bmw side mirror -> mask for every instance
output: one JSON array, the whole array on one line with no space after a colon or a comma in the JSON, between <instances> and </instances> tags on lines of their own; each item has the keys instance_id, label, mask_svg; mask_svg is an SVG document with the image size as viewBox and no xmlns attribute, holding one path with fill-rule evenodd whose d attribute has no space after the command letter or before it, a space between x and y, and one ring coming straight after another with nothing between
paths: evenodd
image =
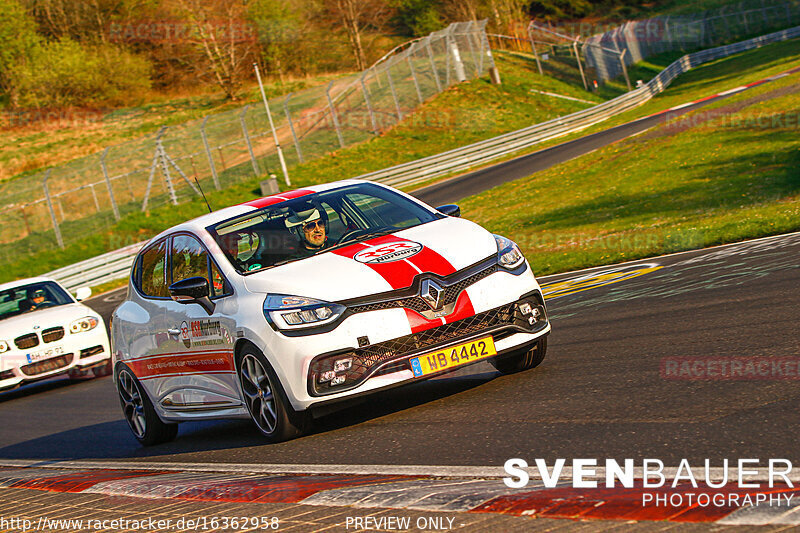
<instances>
[{"instance_id":1,"label":"bmw side mirror","mask_svg":"<svg viewBox=\"0 0 800 533\"><path fill-rule=\"evenodd\" d=\"M88 299L92 294L91 288L87 287L78 288L75 294L76 301L82 301Z\"/></svg>"},{"instance_id":2,"label":"bmw side mirror","mask_svg":"<svg viewBox=\"0 0 800 533\"><path fill-rule=\"evenodd\" d=\"M209 298L209 287L208 280L202 277L197 276L188 278L175 282L169 286L169 290L172 300L183 304L196 303L202 306L209 315L213 313L215 305Z\"/></svg>"},{"instance_id":3,"label":"bmw side mirror","mask_svg":"<svg viewBox=\"0 0 800 533\"><path fill-rule=\"evenodd\" d=\"M448 204L437 207L438 211L448 216L455 217L460 217L461 213L459 206L455 204Z\"/></svg>"}]
</instances>

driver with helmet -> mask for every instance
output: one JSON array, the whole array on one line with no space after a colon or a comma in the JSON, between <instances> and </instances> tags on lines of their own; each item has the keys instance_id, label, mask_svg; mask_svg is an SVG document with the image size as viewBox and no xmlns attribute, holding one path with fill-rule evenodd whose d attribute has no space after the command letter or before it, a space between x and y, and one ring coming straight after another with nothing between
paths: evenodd
<instances>
[{"instance_id":1,"label":"driver with helmet","mask_svg":"<svg viewBox=\"0 0 800 533\"><path fill-rule=\"evenodd\" d=\"M47 304L53 305L53 302L48 301L44 290L40 288L27 288L27 299L20 302L19 305L20 310L24 312L31 311L43 306L46 308Z\"/></svg>"},{"instance_id":2,"label":"driver with helmet","mask_svg":"<svg viewBox=\"0 0 800 533\"><path fill-rule=\"evenodd\" d=\"M285 220L285 226L299 239L300 245L294 255L295 258L302 258L310 256L325 248L327 242L328 224L327 214L324 209L309 204L307 209L291 213Z\"/></svg>"}]
</instances>

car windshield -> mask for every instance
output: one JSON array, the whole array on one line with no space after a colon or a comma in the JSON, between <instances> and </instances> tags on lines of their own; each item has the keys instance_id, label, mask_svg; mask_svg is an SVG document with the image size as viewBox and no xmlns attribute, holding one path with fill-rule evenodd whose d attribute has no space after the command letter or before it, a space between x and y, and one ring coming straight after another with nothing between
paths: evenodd
<instances>
[{"instance_id":1,"label":"car windshield","mask_svg":"<svg viewBox=\"0 0 800 533\"><path fill-rule=\"evenodd\" d=\"M307 195L286 201L281 201L248 214L225 221L207 228L234 267L241 273L257 271L308 257L376 236L420 225L438 219L438 215L399 194L373 184L363 183Z\"/></svg>"},{"instance_id":2,"label":"car windshield","mask_svg":"<svg viewBox=\"0 0 800 533\"><path fill-rule=\"evenodd\" d=\"M51 307L73 303L73 299L56 283L44 281L23 285L0 291L0 320Z\"/></svg>"}]
</instances>

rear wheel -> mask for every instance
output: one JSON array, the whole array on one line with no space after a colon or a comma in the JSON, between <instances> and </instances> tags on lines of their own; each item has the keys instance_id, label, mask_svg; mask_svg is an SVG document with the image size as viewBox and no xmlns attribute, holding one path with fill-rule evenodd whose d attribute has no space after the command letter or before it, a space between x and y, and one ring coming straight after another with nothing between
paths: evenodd
<instances>
[{"instance_id":1,"label":"rear wheel","mask_svg":"<svg viewBox=\"0 0 800 533\"><path fill-rule=\"evenodd\" d=\"M504 374L510 374L530 369L539 365L545 358L547 347L547 336L540 338L530 349L524 349L518 352L514 352L501 358L497 358L491 361L492 365L500 372Z\"/></svg>"},{"instance_id":2,"label":"rear wheel","mask_svg":"<svg viewBox=\"0 0 800 533\"><path fill-rule=\"evenodd\" d=\"M289 403L276 375L264 356L252 346L247 346L240 357L238 371L241 387L249 414L259 431L271 442L279 442L291 439L302 435L308 427L311 415L305 411L295 411Z\"/></svg>"},{"instance_id":3,"label":"rear wheel","mask_svg":"<svg viewBox=\"0 0 800 533\"><path fill-rule=\"evenodd\" d=\"M162 421L158 416L151 401L130 369L124 366L120 366L117 375L117 387L124 416L134 436L142 445L149 446L170 441L176 437L178 430L178 425L173 423L169 424Z\"/></svg>"}]
</instances>

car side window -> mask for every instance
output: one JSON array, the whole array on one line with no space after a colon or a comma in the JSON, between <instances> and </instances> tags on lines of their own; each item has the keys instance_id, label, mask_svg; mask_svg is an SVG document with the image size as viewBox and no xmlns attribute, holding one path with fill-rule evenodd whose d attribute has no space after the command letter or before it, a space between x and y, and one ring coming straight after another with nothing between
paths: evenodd
<instances>
[{"instance_id":1,"label":"car side window","mask_svg":"<svg viewBox=\"0 0 800 533\"><path fill-rule=\"evenodd\" d=\"M180 234L173 237L171 257L172 283L191 277L202 277L209 281L210 297L223 296L226 292L225 280L213 261L209 261L209 254L196 237L190 235Z\"/></svg>"},{"instance_id":2,"label":"car side window","mask_svg":"<svg viewBox=\"0 0 800 533\"><path fill-rule=\"evenodd\" d=\"M169 293L166 281L166 255L167 241L165 238L142 253L140 260L140 267L139 288L144 295L154 297L169 297Z\"/></svg>"}]
</instances>

